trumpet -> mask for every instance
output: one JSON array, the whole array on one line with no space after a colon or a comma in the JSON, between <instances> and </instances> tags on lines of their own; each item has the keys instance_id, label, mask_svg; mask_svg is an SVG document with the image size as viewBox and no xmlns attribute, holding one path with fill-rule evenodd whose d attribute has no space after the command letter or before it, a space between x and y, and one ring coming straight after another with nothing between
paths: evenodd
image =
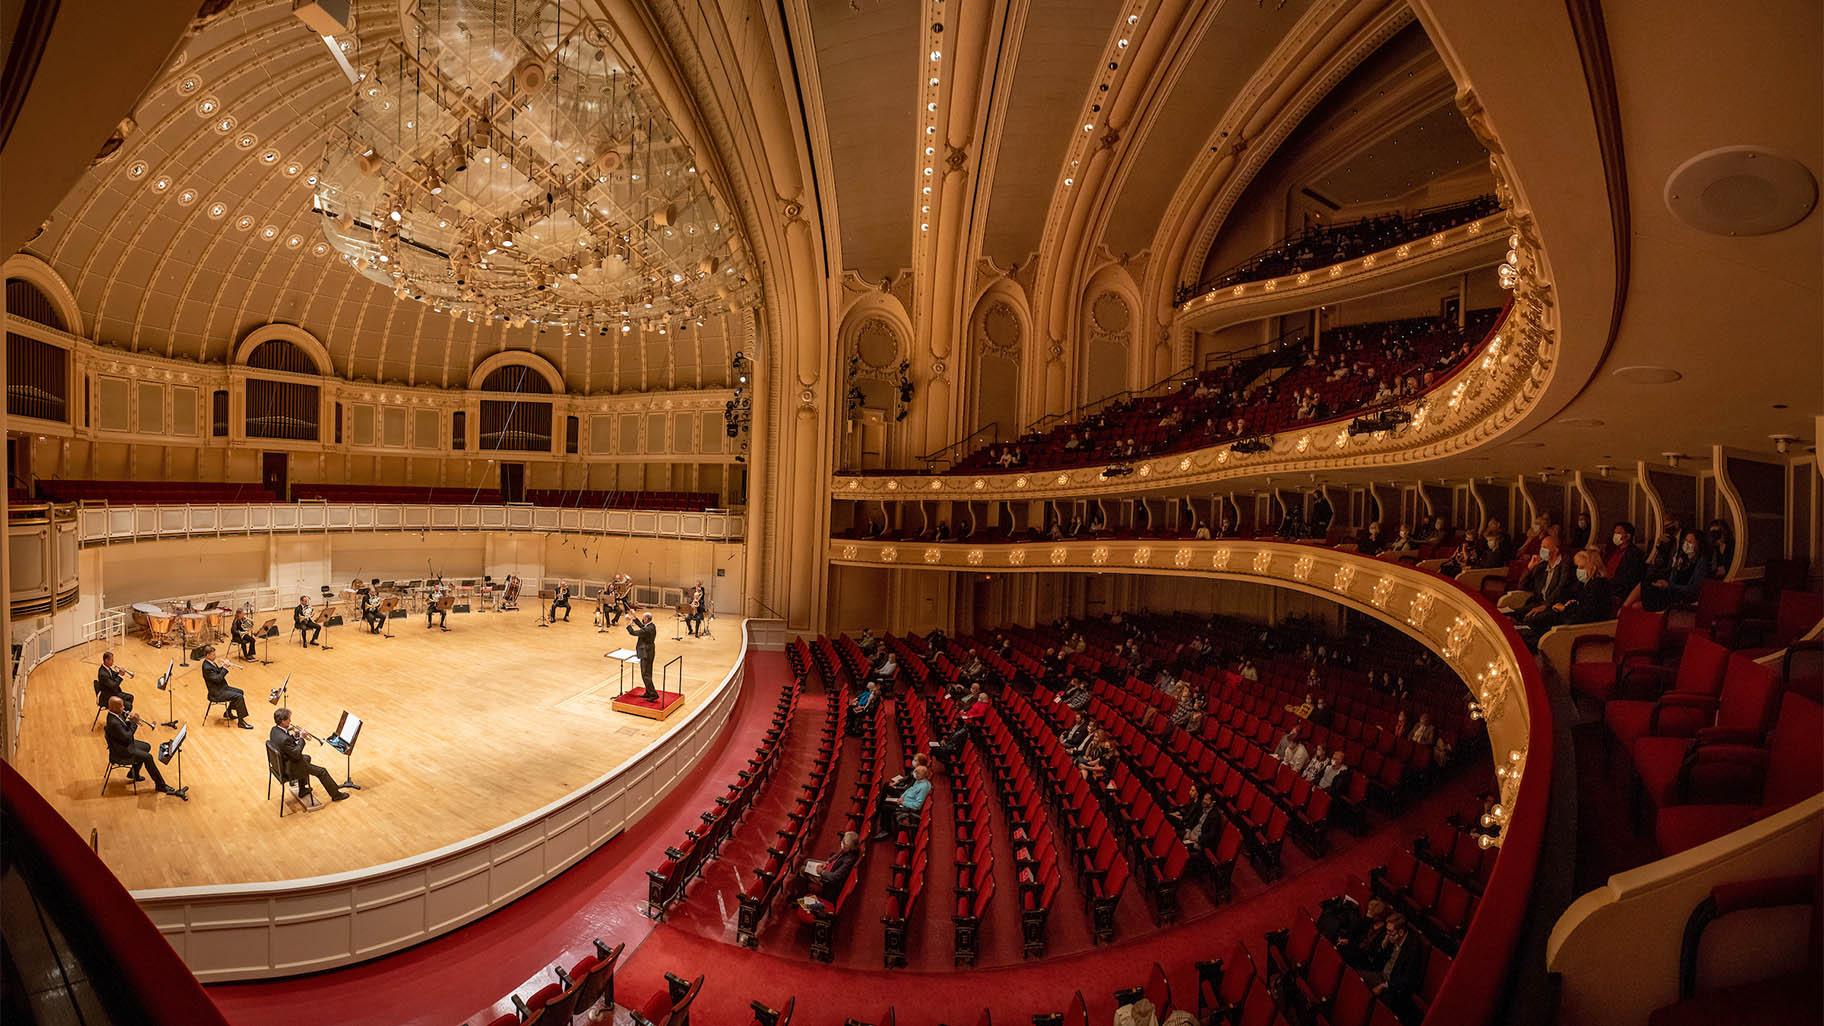
<instances>
[{"instance_id":1,"label":"trumpet","mask_svg":"<svg viewBox=\"0 0 1824 1026\"><path fill-rule=\"evenodd\" d=\"M128 678L134 678L136 675L130 670L123 667L116 667L116 671Z\"/></svg>"},{"instance_id":2,"label":"trumpet","mask_svg":"<svg viewBox=\"0 0 1824 1026\"><path fill-rule=\"evenodd\" d=\"M294 726L288 729L288 733L295 739L316 741L319 745L325 744L322 739L299 726Z\"/></svg>"}]
</instances>

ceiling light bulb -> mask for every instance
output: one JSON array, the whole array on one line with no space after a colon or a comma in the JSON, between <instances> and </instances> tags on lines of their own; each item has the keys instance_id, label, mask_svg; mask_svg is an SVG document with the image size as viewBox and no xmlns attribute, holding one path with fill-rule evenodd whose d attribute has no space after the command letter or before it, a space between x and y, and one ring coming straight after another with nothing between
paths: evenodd
<instances>
[{"instance_id":1,"label":"ceiling light bulb","mask_svg":"<svg viewBox=\"0 0 1824 1026\"><path fill-rule=\"evenodd\" d=\"M935 50L930 52L930 60L933 62L937 62L941 60L941 50Z\"/></svg>"},{"instance_id":2,"label":"ceiling light bulb","mask_svg":"<svg viewBox=\"0 0 1824 1026\"><path fill-rule=\"evenodd\" d=\"M394 209L389 212L389 219L396 223L402 221L402 213L399 209Z\"/></svg>"}]
</instances>

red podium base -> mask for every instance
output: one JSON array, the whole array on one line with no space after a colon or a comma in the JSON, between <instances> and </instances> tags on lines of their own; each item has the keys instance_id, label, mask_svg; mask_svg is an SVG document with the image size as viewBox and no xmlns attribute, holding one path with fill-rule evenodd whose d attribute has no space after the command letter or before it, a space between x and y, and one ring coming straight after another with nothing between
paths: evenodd
<instances>
[{"instance_id":1,"label":"red podium base","mask_svg":"<svg viewBox=\"0 0 1824 1026\"><path fill-rule=\"evenodd\" d=\"M633 690L613 699L611 703L613 710L650 719L663 720L682 708L684 695L679 692L659 691L657 699L649 700L644 697L643 691Z\"/></svg>"}]
</instances>

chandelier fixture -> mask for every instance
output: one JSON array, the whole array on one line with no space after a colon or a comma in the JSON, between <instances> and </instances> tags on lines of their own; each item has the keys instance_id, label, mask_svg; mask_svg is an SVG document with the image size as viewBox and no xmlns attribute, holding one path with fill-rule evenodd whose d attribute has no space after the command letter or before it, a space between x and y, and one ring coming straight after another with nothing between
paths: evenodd
<instances>
[{"instance_id":1,"label":"chandelier fixture","mask_svg":"<svg viewBox=\"0 0 1824 1026\"><path fill-rule=\"evenodd\" d=\"M311 181L326 240L364 276L455 317L605 334L643 329L657 332L755 301L751 255L688 144L627 56L627 46L592 9L574 0L361 0L350 37L336 42L352 70L354 98L340 124L340 135Z\"/></svg>"}]
</instances>

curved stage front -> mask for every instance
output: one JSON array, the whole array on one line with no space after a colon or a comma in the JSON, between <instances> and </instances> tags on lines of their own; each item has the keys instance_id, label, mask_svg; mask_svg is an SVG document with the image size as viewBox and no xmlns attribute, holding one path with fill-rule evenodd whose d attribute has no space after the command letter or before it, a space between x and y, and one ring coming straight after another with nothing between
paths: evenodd
<instances>
[{"instance_id":1,"label":"curved stage front","mask_svg":"<svg viewBox=\"0 0 1824 1026\"><path fill-rule=\"evenodd\" d=\"M32 672L17 767L79 832L94 833L102 856L201 979L208 982L313 972L394 951L455 928L518 898L615 836L659 801L717 739L740 692L751 624L724 617L716 638L671 640L670 616L661 617L660 665L682 655L684 703L664 721L615 712L609 706L620 687L620 664L603 655L632 641L619 627L599 634L580 605L570 622L539 628L537 612L452 614L449 633L427 629L421 617L392 620L389 639L370 635L358 624L331 629L329 650L305 649L282 635L269 641L272 665L240 664L229 679L246 693L256 730L238 730L216 710L206 722L199 666L177 667L169 698L154 680L180 652L132 638L115 644L118 664L137 672L126 686L147 720L179 719L189 730L181 767L191 801L155 795L147 781L133 794L119 770L100 794L105 751L91 687L103 645L93 642L58 654ZM362 785L352 799L309 812L268 792L264 745L271 722L268 694L287 679L296 724L327 737L345 708L367 722L350 766L327 746L306 745L315 762ZM176 732L141 728L139 737L157 744ZM629 666L628 687L637 687L637 667ZM176 763L163 770L176 783Z\"/></svg>"}]
</instances>

